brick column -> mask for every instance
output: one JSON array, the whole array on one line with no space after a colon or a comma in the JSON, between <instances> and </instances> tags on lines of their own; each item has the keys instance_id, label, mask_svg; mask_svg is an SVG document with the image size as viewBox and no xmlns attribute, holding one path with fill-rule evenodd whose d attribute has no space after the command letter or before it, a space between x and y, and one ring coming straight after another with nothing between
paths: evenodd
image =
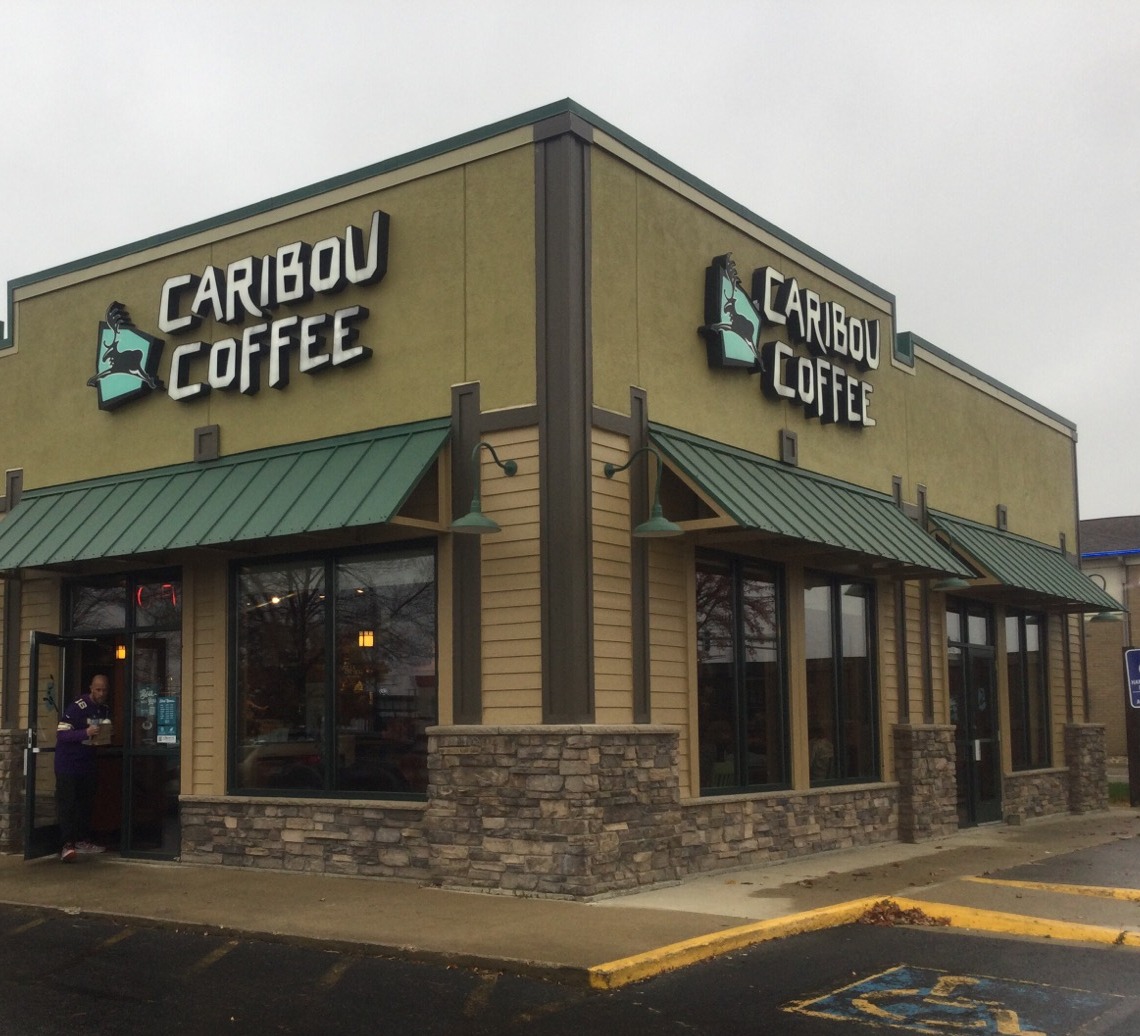
<instances>
[{"instance_id":1,"label":"brick column","mask_svg":"<svg viewBox=\"0 0 1140 1036\"><path fill-rule=\"evenodd\" d=\"M582 898L676 879L681 840L681 819L676 771L678 735L676 729L662 726L544 725L500 727L460 726L429 728L429 795L424 821L433 880L446 887L484 889L524 894Z\"/></svg>"},{"instance_id":2,"label":"brick column","mask_svg":"<svg viewBox=\"0 0 1140 1036\"><path fill-rule=\"evenodd\" d=\"M0 853L18 853L23 851L25 788L22 765L22 752L25 742L25 732L21 730L0 729Z\"/></svg>"},{"instance_id":3,"label":"brick column","mask_svg":"<svg viewBox=\"0 0 1140 1036\"><path fill-rule=\"evenodd\" d=\"M958 829L954 734L954 725L895 725L894 732L895 772L899 785L899 840L911 843L941 837Z\"/></svg>"},{"instance_id":4,"label":"brick column","mask_svg":"<svg viewBox=\"0 0 1140 1036\"><path fill-rule=\"evenodd\" d=\"M1065 758L1069 773L1069 808L1071 812L1079 813L1108 809L1108 794L1106 764L1106 732L1103 724L1074 723L1065 726Z\"/></svg>"}]
</instances>

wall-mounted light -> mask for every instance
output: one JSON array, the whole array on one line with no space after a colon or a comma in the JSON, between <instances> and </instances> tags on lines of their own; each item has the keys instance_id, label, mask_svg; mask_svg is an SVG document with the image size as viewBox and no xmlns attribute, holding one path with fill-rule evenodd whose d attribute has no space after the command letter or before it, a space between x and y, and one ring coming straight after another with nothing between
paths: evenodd
<instances>
[{"instance_id":1,"label":"wall-mounted light","mask_svg":"<svg viewBox=\"0 0 1140 1036\"><path fill-rule=\"evenodd\" d=\"M1123 613L1119 611L1105 609L1094 614L1088 621L1101 623L1108 622L1123 622ZM1104 576L1099 573L1085 573L1088 578L1095 582L1099 581L1098 585L1107 595L1107 582Z\"/></svg>"},{"instance_id":2,"label":"wall-mounted light","mask_svg":"<svg viewBox=\"0 0 1140 1036\"><path fill-rule=\"evenodd\" d=\"M363 629L358 632L358 646L362 648L371 648L374 646L375 634L373 629Z\"/></svg>"},{"instance_id":3,"label":"wall-mounted light","mask_svg":"<svg viewBox=\"0 0 1140 1036\"><path fill-rule=\"evenodd\" d=\"M115 652L115 656L117 660L122 661L126 659L127 655L127 646L121 643L116 645Z\"/></svg>"},{"instance_id":4,"label":"wall-mounted light","mask_svg":"<svg viewBox=\"0 0 1140 1036\"><path fill-rule=\"evenodd\" d=\"M945 592L951 590L968 589L972 586L971 582L958 576L951 575L940 579L931 584L931 589L940 592ZM953 539L947 531L941 530L946 539L946 545L952 552L954 548Z\"/></svg>"},{"instance_id":5,"label":"wall-mounted light","mask_svg":"<svg viewBox=\"0 0 1140 1036\"><path fill-rule=\"evenodd\" d=\"M480 451L484 449L489 451L495 464L502 469L506 477L513 477L517 472L517 463L513 460L500 460L493 446L485 441L481 441L473 448L471 456L473 492L469 513L451 523L450 530L457 533L477 535L483 535L500 531L500 526L482 512L481 501L481 480Z\"/></svg>"},{"instance_id":6,"label":"wall-mounted light","mask_svg":"<svg viewBox=\"0 0 1140 1036\"><path fill-rule=\"evenodd\" d=\"M636 527L633 531L633 536L640 538L657 538L681 535L683 531L680 526L665 518L660 501L660 496L663 468L663 463L656 449L650 446L645 446L635 451L624 464L617 466L608 462L604 465L604 475L612 479L614 475L627 469L640 454L645 453L651 454L656 459L656 476L653 501L649 519Z\"/></svg>"}]
</instances>

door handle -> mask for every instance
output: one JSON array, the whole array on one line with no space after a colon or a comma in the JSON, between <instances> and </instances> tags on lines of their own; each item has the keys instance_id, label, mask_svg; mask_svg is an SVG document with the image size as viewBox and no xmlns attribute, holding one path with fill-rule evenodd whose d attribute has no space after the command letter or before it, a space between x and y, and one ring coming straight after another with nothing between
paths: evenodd
<instances>
[{"instance_id":1,"label":"door handle","mask_svg":"<svg viewBox=\"0 0 1140 1036\"><path fill-rule=\"evenodd\" d=\"M974 742L974 758L976 762L981 762L981 739L976 739Z\"/></svg>"}]
</instances>

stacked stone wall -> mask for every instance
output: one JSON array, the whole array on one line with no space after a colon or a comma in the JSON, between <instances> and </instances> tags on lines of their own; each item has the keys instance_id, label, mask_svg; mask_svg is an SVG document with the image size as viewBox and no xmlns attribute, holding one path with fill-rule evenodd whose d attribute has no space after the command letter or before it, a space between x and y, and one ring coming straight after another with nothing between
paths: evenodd
<instances>
[{"instance_id":1,"label":"stacked stone wall","mask_svg":"<svg viewBox=\"0 0 1140 1036\"><path fill-rule=\"evenodd\" d=\"M429 803L425 819L433 878L440 885L580 899L676 879L680 828L676 728L648 726L439 727L429 731Z\"/></svg>"},{"instance_id":2,"label":"stacked stone wall","mask_svg":"<svg viewBox=\"0 0 1140 1036\"><path fill-rule=\"evenodd\" d=\"M912 843L944 836L958 829L954 731L953 725L899 725L894 728L895 771L899 784L899 837L901 841Z\"/></svg>"},{"instance_id":3,"label":"stacked stone wall","mask_svg":"<svg viewBox=\"0 0 1140 1036\"><path fill-rule=\"evenodd\" d=\"M237 797L181 797L180 802L183 862L318 873L426 880L429 875L427 846L423 833L424 803L407 803Z\"/></svg>"},{"instance_id":4,"label":"stacked stone wall","mask_svg":"<svg viewBox=\"0 0 1140 1036\"><path fill-rule=\"evenodd\" d=\"M22 753L26 736L22 730L0 729L0 853L18 853L23 851L25 786L22 763Z\"/></svg>"},{"instance_id":5,"label":"stacked stone wall","mask_svg":"<svg viewBox=\"0 0 1140 1036\"><path fill-rule=\"evenodd\" d=\"M1020 772L1005 776L1003 780L1002 808L1005 822L1015 824L1029 819L1068 812L1070 807L1070 776L1068 771L1063 769L1052 769Z\"/></svg>"},{"instance_id":6,"label":"stacked stone wall","mask_svg":"<svg viewBox=\"0 0 1140 1036\"><path fill-rule=\"evenodd\" d=\"M1075 813L1108 809L1108 796L1105 729L1103 724L1068 724L1065 729L1065 758L1069 773L1069 809Z\"/></svg>"},{"instance_id":7,"label":"stacked stone wall","mask_svg":"<svg viewBox=\"0 0 1140 1036\"><path fill-rule=\"evenodd\" d=\"M898 838L898 785L878 784L811 791L710 797L683 803L680 868L681 875L714 871L778 861L819 852L893 840Z\"/></svg>"}]
</instances>

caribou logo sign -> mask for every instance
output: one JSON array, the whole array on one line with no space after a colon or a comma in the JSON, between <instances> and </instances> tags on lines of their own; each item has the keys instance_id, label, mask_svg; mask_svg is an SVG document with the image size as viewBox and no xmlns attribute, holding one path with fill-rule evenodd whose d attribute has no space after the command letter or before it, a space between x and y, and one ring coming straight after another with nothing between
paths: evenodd
<instances>
[{"instance_id":1,"label":"caribou logo sign","mask_svg":"<svg viewBox=\"0 0 1140 1036\"><path fill-rule=\"evenodd\" d=\"M98 389L100 410L112 410L153 390L165 390L170 399L188 404L205 397L213 390L255 396L264 383L276 391L288 387L291 368L307 376L350 367L372 358L373 349L359 342L361 326L369 317L368 307L354 302L321 312L310 312L312 300L377 284L385 276L388 262L389 216L374 209L368 231L349 224L344 232L311 244L296 239L268 254L243 256L224 268L208 265L199 274L187 272L168 277L159 291L157 329L173 338L166 386L157 377L164 341L136 330L123 303L113 302L99 331L96 372L87 384ZM230 335L214 341L183 341L204 322L228 329Z\"/></svg>"},{"instance_id":2,"label":"caribou logo sign","mask_svg":"<svg viewBox=\"0 0 1140 1036\"><path fill-rule=\"evenodd\" d=\"M96 372L86 384L97 389L99 409L109 411L163 386L157 375L164 342L134 328L127 308L122 303L115 301L107 308L105 320L99 324L96 352Z\"/></svg>"},{"instance_id":3,"label":"caribou logo sign","mask_svg":"<svg viewBox=\"0 0 1140 1036\"><path fill-rule=\"evenodd\" d=\"M773 267L762 267L753 272L751 294L743 286L730 253L715 257L706 272L705 324L697 329L706 342L710 368L745 368L751 373L759 373L762 390L770 400L790 402L802 408L806 416L827 424L837 423L862 428L877 424L870 412L873 384L851 372L850 367L861 373L877 370L880 364L880 321L849 315L841 303L825 299ZM762 335L771 339L761 344Z\"/></svg>"},{"instance_id":4,"label":"caribou logo sign","mask_svg":"<svg viewBox=\"0 0 1140 1036\"><path fill-rule=\"evenodd\" d=\"M733 257L729 253L715 258L706 272L705 318L707 323L699 329L706 342L708 350L708 362L711 367L744 367L755 373L763 370L759 344L761 325L760 314L741 283Z\"/></svg>"}]
</instances>

